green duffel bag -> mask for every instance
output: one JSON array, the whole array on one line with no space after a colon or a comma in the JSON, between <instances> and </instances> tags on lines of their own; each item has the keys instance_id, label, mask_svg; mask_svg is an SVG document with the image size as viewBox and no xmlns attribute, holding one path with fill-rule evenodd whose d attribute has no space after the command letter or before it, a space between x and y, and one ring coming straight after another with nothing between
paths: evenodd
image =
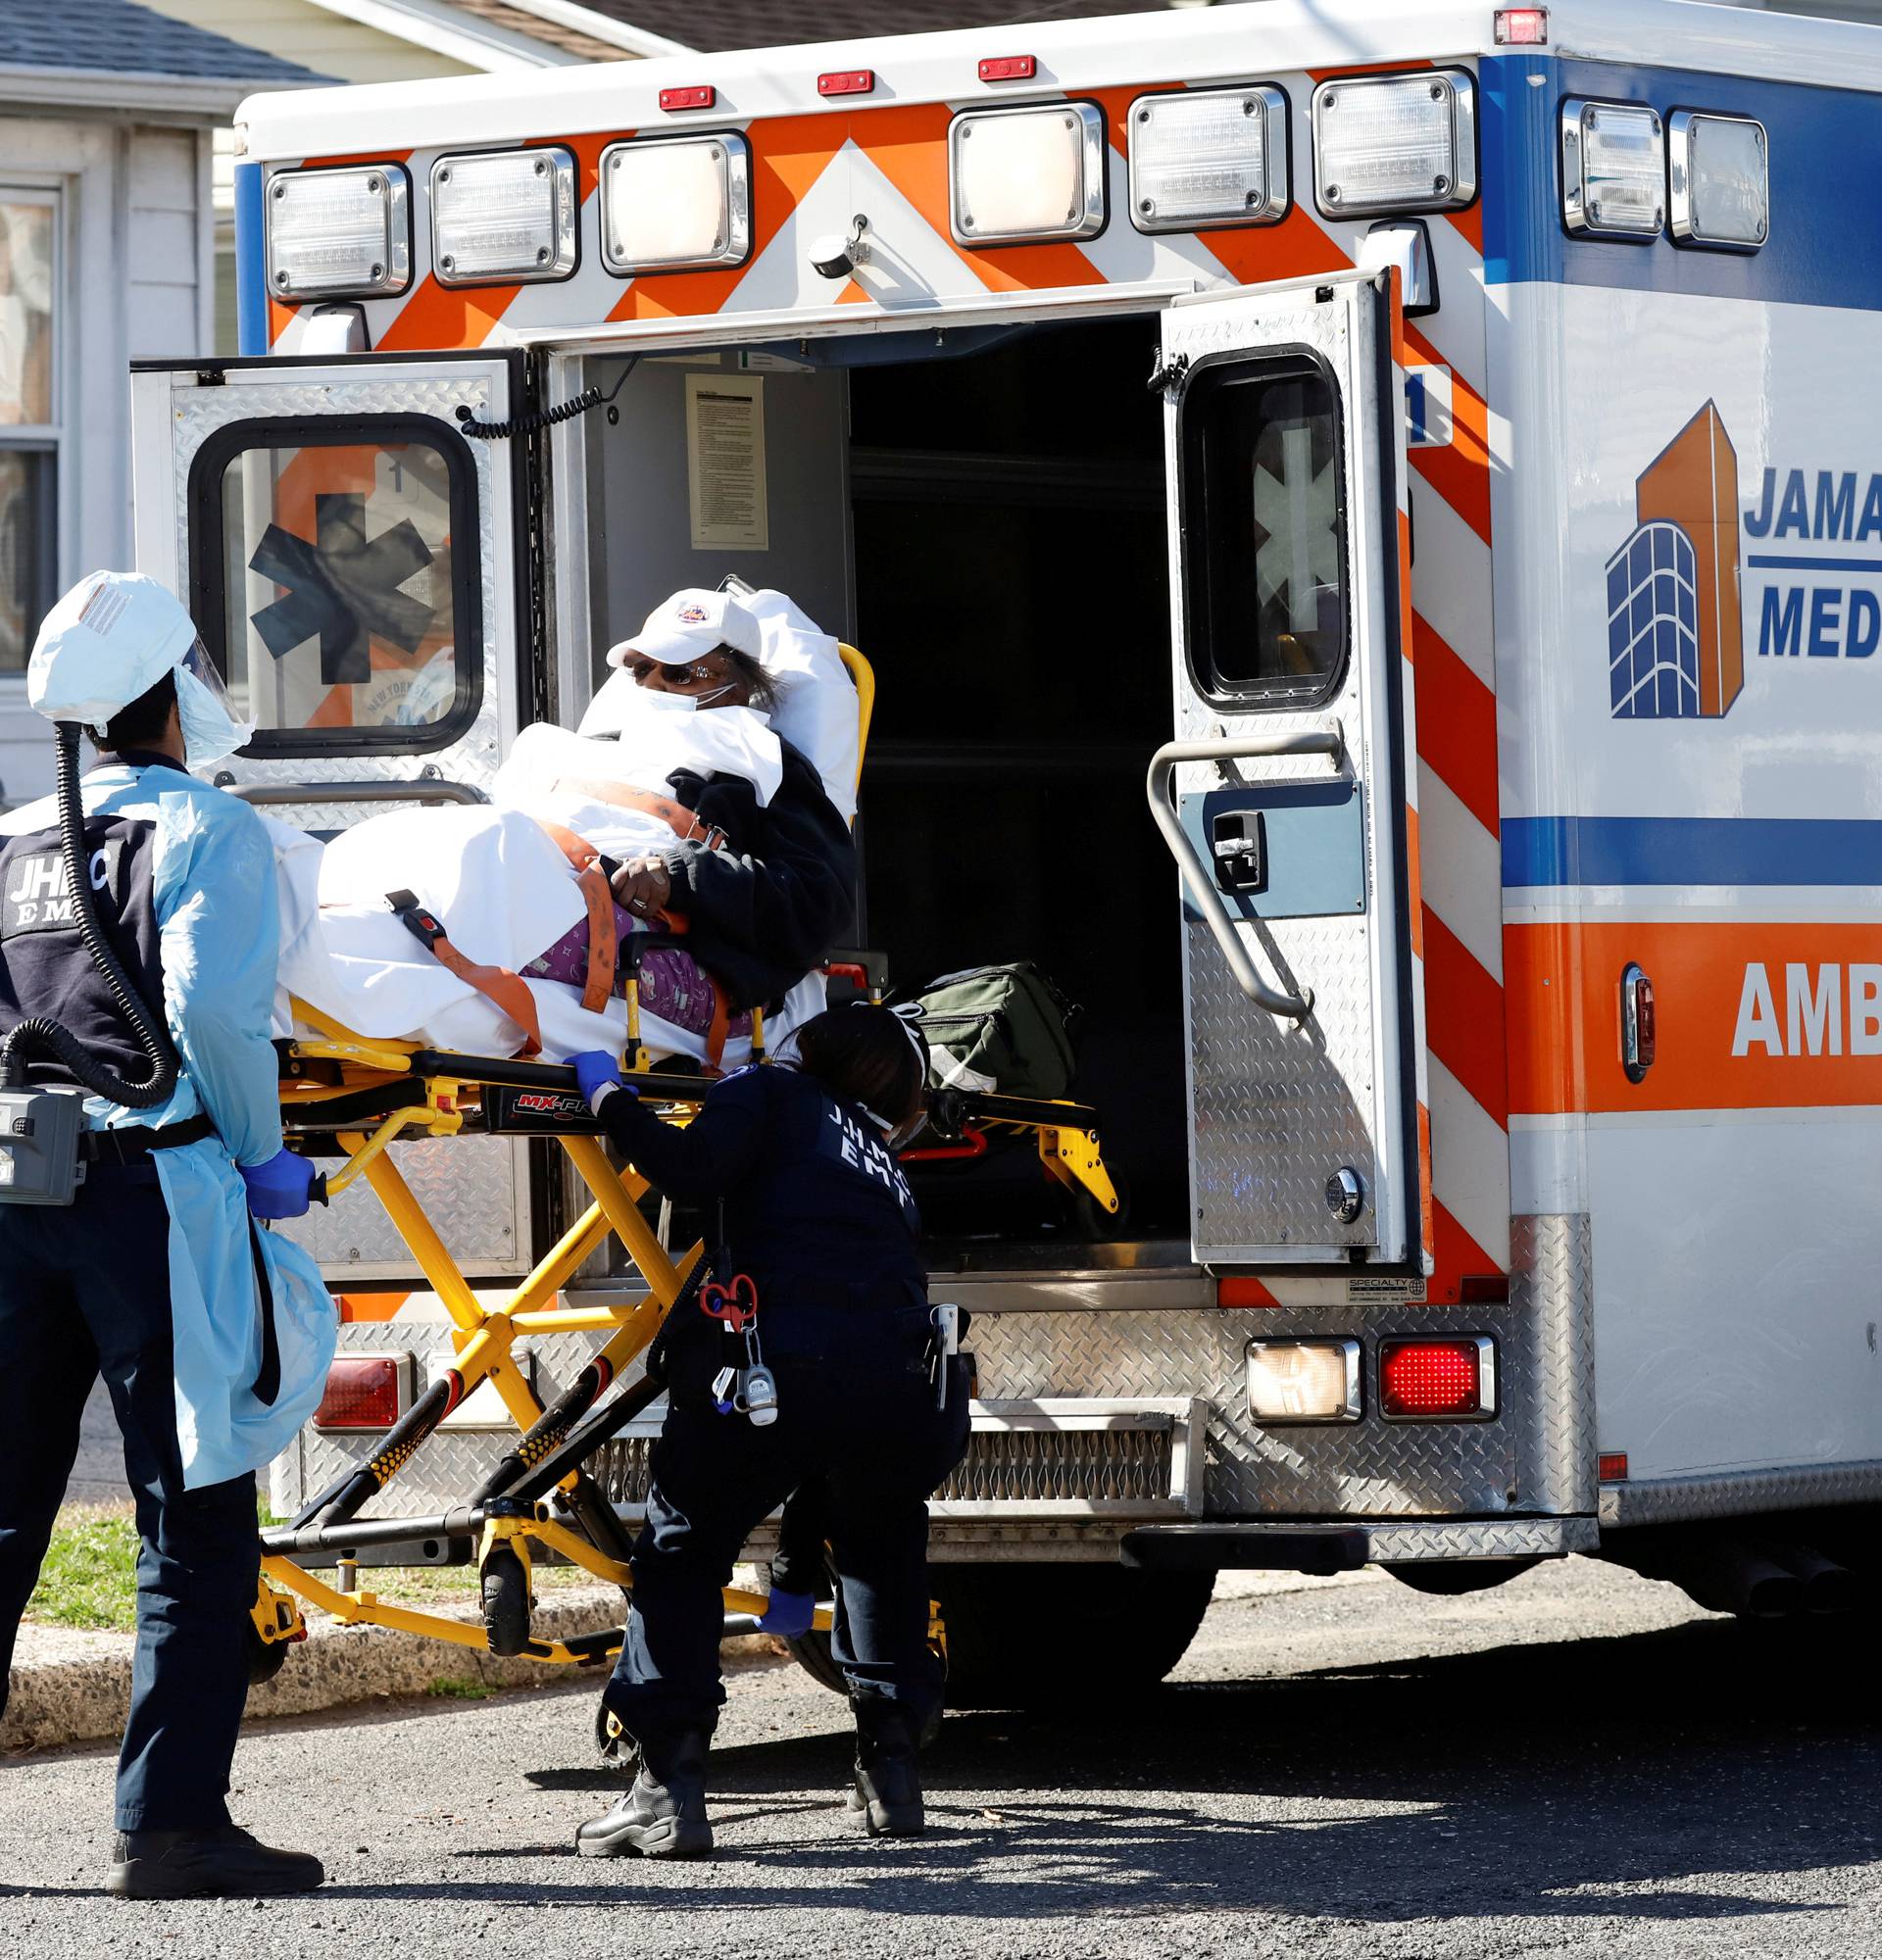
<instances>
[{"instance_id":1,"label":"green duffel bag","mask_svg":"<svg viewBox=\"0 0 1882 1960\"><path fill-rule=\"evenodd\" d=\"M930 1088L948 1087L1052 1100L1067 1097L1075 1069L1072 1031L1080 1012L1032 962L1022 961L965 970L937 978L916 998L922 1010L920 1027L930 1046Z\"/></svg>"}]
</instances>

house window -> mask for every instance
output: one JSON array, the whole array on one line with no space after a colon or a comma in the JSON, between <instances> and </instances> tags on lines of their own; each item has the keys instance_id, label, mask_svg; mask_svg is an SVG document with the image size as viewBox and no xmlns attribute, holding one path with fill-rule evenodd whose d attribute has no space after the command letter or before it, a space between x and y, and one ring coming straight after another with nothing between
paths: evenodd
<instances>
[{"instance_id":1,"label":"house window","mask_svg":"<svg viewBox=\"0 0 1882 1960\"><path fill-rule=\"evenodd\" d=\"M57 195L0 185L0 672L24 671L38 623L52 602L57 571L57 480L60 435L56 358L59 215Z\"/></svg>"}]
</instances>

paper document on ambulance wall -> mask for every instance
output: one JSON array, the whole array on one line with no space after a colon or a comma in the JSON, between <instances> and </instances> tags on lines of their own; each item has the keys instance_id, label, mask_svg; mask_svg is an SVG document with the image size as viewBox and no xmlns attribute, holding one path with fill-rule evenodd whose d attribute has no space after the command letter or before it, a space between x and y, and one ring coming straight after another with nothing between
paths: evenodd
<instances>
[{"instance_id":1,"label":"paper document on ambulance wall","mask_svg":"<svg viewBox=\"0 0 1882 1960\"><path fill-rule=\"evenodd\" d=\"M686 426L692 549L768 550L768 520L762 377L689 372L685 378Z\"/></svg>"}]
</instances>

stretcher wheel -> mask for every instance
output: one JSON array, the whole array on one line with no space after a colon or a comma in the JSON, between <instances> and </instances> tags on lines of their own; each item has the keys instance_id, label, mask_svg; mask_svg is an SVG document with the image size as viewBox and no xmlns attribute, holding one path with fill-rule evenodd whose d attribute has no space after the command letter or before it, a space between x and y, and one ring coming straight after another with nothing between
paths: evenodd
<instances>
[{"instance_id":1,"label":"stretcher wheel","mask_svg":"<svg viewBox=\"0 0 1882 1960\"><path fill-rule=\"evenodd\" d=\"M252 1687L262 1685L275 1678L286 1662L291 1644L288 1641L266 1642L251 1622L245 1629L245 1645L248 1683Z\"/></svg>"},{"instance_id":2,"label":"stretcher wheel","mask_svg":"<svg viewBox=\"0 0 1882 1960\"><path fill-rule=\"evenodd\" d=\"M488 1649L494 1654L509 1657L521 1653L529 1641L531 1604L528 1576L519 1555L505 1544L494 1546L483 1564L480 1577L481 1598Z\"/></svg>"}]
</instances>

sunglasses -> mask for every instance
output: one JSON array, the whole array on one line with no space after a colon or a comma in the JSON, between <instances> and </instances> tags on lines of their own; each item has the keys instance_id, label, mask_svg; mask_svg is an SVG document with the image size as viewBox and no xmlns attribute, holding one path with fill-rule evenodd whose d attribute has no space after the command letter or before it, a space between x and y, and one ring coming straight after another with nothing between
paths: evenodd
<instances>
[{"instance_id":1,"label":"sunglasses","mask_svg":"<svg viewBox=\"0 0 1882 1960\"><path fill-rule=\"evenodd\" d=\"M625 669L637 685L644 685L656 672L662 672L680 685L690 684L703 685L729 679L729 669L722 663L713 660L705 660L683 668L669 666L644 659L630 660L623 662Z\"/></svg>"}]
</instances>

